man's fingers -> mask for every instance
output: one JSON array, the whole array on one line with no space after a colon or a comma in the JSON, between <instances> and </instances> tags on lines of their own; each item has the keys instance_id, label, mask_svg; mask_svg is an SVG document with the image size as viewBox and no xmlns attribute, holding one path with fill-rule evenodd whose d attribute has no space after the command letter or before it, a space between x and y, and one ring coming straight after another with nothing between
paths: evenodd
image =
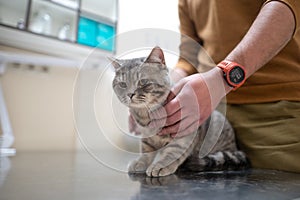
<instances>
[{"instance_id":1,"label":"man's fingers","mask_svg":"<svg viewBox=\"0 0 300 200\"><path fill-rule=\"evenodd\" d=\"M164 119L152 120L148 126L150 128L161 128L165 126L166 122L166 118L162 118Z\"/></svg>"},{"instance_id":2,"label":"man's fingers","mask_svg":"<svg viewBox=\"0 0 300 200\"><path fill-rule=\"evenodd\" d=\"M151 112L150 111L150 116L151 120L156 120L166 118L166 117L171 115L175 113L179 110L180 110L180 104L178 100L178 98L175 98L169 102L163 107L161 107Z\"/></svg>"},{"instance_id":3,"label":"man's fingers","mask_svg":"<svg viewBox=\"0 0 300 200\"><path fill-rule=\"evenodd\" d=\"M176 135L178 131L180 126L180 122L177 123L167 127L165 127L157 134L160 135L167 135L172 134L170 135L174 134Z\"/></svg>"},{"instance_id":4,"label":"man's fingers","mask_svg":"<svg viewBox=\"0 0 300 200\"><path fill-rule=\"evenodd\" d=\"M171 90L167 98L166 103L170 102L172 100L176 97L175 92L174 94Z\"/></svg>"},{"instance_id":5,"label":"man's fingers","mask_svg":"<svg viewBox=\"0 0 300 200\"><path fill-rule=\"evenodd\" d=\"M150 112L150 116L151 120L153 120L162 119L175 113L179 110L180 110L180 103L179 98L176 97L183 87L185 82L181 81L173 87L168 96L166 101L166 105Z\"/></svg>"},{"instance_id":6,"label":"man's fingers","mask_svg":"<svg viewBox=\"0 0 300 200\"><path fill-rule=\"evenodd\" d=\"M170 135L174 138L175 137L183 137L187 135L191 134L196 131L198 130L196 129L198 129L200 125L199 126L199 121L197 120L188 127L185 129L180 131L179 130L177 134L174 134Z\"/></svg>"},{"instance_id":7,"label":"man's fingers","mask_svg":"<svg viewBox=\"0 0 300 200\"><path fill-rule=\"evenodd\" d=\"M191 126L196 122L192 122L191 124L189 117L185 118L174 124L170 126L165 127L157 134L160 135L165 135L170 134L172 135L180 133L186 130L187 129L192 130L190 129L195 128L195 126ZM197 127L196 128L197 130Z\"/></svg>"},{"instance_id":8,"label":"man's fingers","mask_svg":"<svg viewBox=\"0 0 300 200\"><path fill-rule=\"evenodd\" d=\"M148 125L150 128L154 128L168 126L172 125L182 120L183 118L182 113L181 115L181 110L179 110L170 116L164 117L166 118L152 120L150 124Z\"/></svg>"},{"instance_id":9,"label":"man's fingers","mask_svg":"<svg viewBox=\"0 0 300 200\"><path fill-rule=\"evenodd\" d=\"M190 134L194 132L198 129L200 125L199 120L197 120L191 123L189 123L189 119L187 118L171 126L163 128L158 134L159 135L166 135L170 134L172 138L177 137L182 137Z\"/></svg>"},{"instance_id":10,"label":"man's fingers","mask_svg":"<svg viewBox=\"0 0 300 200\"><path fill-rule=\"evenodd\" d=\"M178 122L182 120L184 117L182 114L181 110L178 110L177 112L170 116L168 116L168 117L165 121L165 125L163 126L169 126Z\"/></svg>"}]
</instances>

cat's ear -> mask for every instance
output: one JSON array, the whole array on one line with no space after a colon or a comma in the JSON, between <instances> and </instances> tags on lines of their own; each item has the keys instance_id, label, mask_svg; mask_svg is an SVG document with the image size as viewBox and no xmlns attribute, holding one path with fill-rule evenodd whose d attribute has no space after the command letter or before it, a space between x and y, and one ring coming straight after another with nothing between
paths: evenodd
<instances>
[{"instance_id":1,"label":"cat's ear","mask_svg":"<svg viewBox=\"0 0 300 200\"><path fill-rule=\"evenodd\" d=\"M147 58L145 62L154 63L159 63L165 65L165 61L164 54L161 48L157 46L153 48L150 54Z\"/></svg>"},{"instance_id":2,"label":"cat's ear","mask_svg":"<svg viewBox=\"0 0 300 200\"><path fill-rule=\"evenodd\" d=\"M115 70L119 69L121 66L120 61L117 59L113 57L107 57L107 58L111 63Z\"/></svg>"}]
</instances>

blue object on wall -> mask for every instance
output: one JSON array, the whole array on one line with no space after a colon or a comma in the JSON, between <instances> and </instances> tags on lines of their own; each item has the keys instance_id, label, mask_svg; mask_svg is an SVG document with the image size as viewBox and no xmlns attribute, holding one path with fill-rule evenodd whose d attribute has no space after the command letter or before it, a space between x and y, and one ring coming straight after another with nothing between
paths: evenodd
<instances>
[{"instance_id":1,"label":"blue object on wall","mask_svg":"<svg viewBox=\"0 0 300 200\"><path fill-rule=\"evenodd\" d=\"M80 44L96 47L106 50L110 51L114 51L115 45L115 37L114 39L115 31L115 27L89 19L84 17L80 17L79 21L78 34L78 38L77 42Z\"/></svg>"},{"instance_id":2,"label":"blue object on wall","mask_svg":"<svg viewBox=\"0 0 300 200\"><path fill-rule=\"evenodd\" d=\"M97 28L97 38L96 38L98 45L98 47L106 50L113 51L114 51L114 37L113 37L115 34L115 28L109 25L101 23L98 23Z\"/></svg>"},{"instance_id":3,"label":"blue object on wall","mask_svg":"<svg viewBox=\"0 0 300 200\"><path fill-rule=\"evenodd\" d=\"M82 17L81 16L79 20L78 35L78 43L94 47L97 45L95 40L96 36L96 22L87 18Z\"/></svg>"}]
</instances>

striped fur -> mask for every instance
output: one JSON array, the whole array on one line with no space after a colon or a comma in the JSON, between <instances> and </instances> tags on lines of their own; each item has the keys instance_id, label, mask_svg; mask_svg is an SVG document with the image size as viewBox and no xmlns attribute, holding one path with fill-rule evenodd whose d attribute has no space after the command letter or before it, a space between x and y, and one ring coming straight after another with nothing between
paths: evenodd
<instances>
[{"instance_id":1,"label":"striped fur","mask_svg":"<svg viewBox=\"0 0 300 200\"><path fill-rule=\"evenodd\" d=\"M150 123L149 110L163 105L169 93L171 85L168 74L168 70L165 64L162 50L156 46L147 58L141 58L125 60L112 59L112 63L115 68L116 74L113 83L113 89L121 102L130 108L130 111L138 125L138 131L142 133L141 150L141 156L130 164L128 169L130 173L145 172L149 176L157 177L169 175L176 172L178 168L191 171L224 170L234 170L249 167L249 163L245 154L237 149L233 128L221 113L214 111L208 120L203 124L193 133L184 137L174 139L169 136L158 136L156 133L160 130L151 129L146 126ZM209 154L202 158L200 156L200 150L206 139L216 142L212 149L209 150ZM216 135L221 132L221 135Z\"/></svg>"}]
</instances>

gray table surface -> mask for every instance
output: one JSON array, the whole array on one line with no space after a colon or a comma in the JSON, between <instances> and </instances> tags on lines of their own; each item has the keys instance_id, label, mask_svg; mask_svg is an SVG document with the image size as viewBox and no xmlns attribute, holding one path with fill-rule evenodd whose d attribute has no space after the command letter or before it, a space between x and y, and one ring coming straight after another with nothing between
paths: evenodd
<instances>
[{"instance_id":1,"label":"gray table surface","mask_svg":"<svg viewBox=\"0 0 300 200\"><path fill-rule=\"evenodd\" d=\"M158 199L228 199L232 200L239 199L271 199L269 200L295 199L300 197L300 174L282 172L278 171L253 169L244 171L193 173L185 172L178 173L170 176L158 178L152 178L148 177L143 174L132 175L112 169L101 164L94 159L87 153L57 152L18 152L16 156L10 157L1 157L0 170L0 200L15 200L24 199L28 200L43 199L62 199L66 200L71 199L82 199L86 200L93 199L101 200L120 199L147 199L151 200Z\"/></svg>"}]
</instances>

